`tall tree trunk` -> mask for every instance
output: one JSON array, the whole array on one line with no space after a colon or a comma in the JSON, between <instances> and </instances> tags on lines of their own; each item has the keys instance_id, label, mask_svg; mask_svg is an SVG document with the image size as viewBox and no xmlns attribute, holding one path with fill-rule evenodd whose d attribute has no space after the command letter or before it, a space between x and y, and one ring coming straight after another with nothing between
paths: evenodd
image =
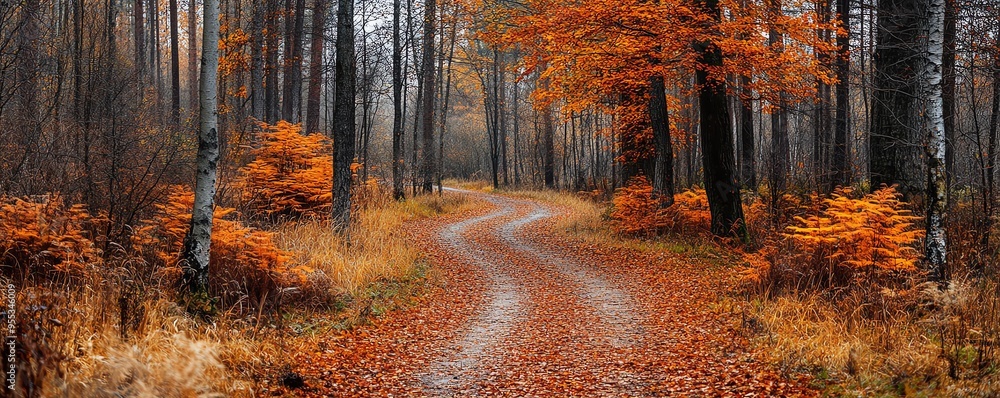
<instances>
[{"instance_id":1,"label":"tall tree trunk","mask_svg":"<svg viewBox=\"0 0 1000 398\"><path fill-rule=\"evenodd\" d=\"M423 141L421 172L423 191L429 193L433 191L433 175L435 158L434 149L434 123L435 101L434 44L436 9L436 0L427 0L425 4L423 31L422 77L423 83L422 135Z\"/></svg>"},{"instance_id":2,"label":"tall tree trunk","mask_svg":"<svg viewBox=\"0 0 1000 398\"><path fill-rule=\"evenodd\" d=\"M266 4L258 1L253 3L252 15L250 25L251 45L250 49L251 53L250 77L250 91L251 113L252 117L260 121L265 121L265 95L264 80L265 76L264 59L264 48L265 44L264 31L264 21L266 10Z\"/></svg>"},{"instance_id":3,"label":"tall tree trunk","mask_svg":"<svg viewBox=\"0 0 1000 398\"><path fill-rule=\"evenodd\" d=\"M194 112L198 103L198 95L197 42L197 25L196 21L197 13L197 0L188 0L188 18L187 22L188 38L188 57L187 55L188 65L187 72L189 80L188 84L189 90L189 106L190 112ZM258 47L255 51L259 51Z\"/></svg>"},{"instance_id":4,"label":"tall tree trunk","mask_svg":"<svg viewBox=\"0 0 1000 398\"><path fill-rule=\"evenodd\" d=\"M326 0L316 0L313 11L311 48L310 53L309 80L306 120L306 131L311 133L319 131L320 96L322 87L322 77L323 65L322 65L324 42L324 35L326 16Z\"/></svg>"},{"instance_id":5,"label":"tall tree trunk","mask_svg":"<svg viewBox=\"0 0 1000 398\"><path fill-rule=\"evenodd\" d=\"M174 125L179 124L180 110L180 87L179 64L178 18L177 0L169 0L170 43L171 53L171 121Z\"/></svg>"},{"instance_id":6,"label":"tall tree trunk","mask_svg":"<svg viewBox=\"0 0 1000 398\"><path fill-rule=\"evenodd\" d=\"M355 97L356 75L356 63L354 37L354 0L338 1L336 52L336 82L334 120L334 173L333 228L344 231L350 225L351 215L351 190L352 176L351 165L355 156L355 124L356 106Z\"/></svg>"},{"instance_id":7,"label":"tall tree trunk","mask_svg":"<svg viewBox=\"0 0 1000 398\"><path fill-rule=\"evenodd\" d=\"M995 194L996 174L995 170L997 157L996 155L1000 131L1000 51L993 53L993 83L991 105L991 111L989 123L989 132L985 175L985 193L983 198L984 206L983 225L980 242L984 249L988 249L993 225L993 218L995 211ZM994 42L1000 49L1000 35Z\"/></svg>"},{"instance_id":8,"label":"tall tree trunk","mask_svg":"<svg viewBox=\"0 0 1000 398\"><path fill-rule=\"evenodd\" d=\"M654 169L653 184L654 193L661 198L661 206L666 207L672 206L674 200L673 157L673 151L670 134L664 80L663 76L658 73L650 79L650 88L648 110L656 147L656 157Z\"/></svg>"},{"instance_id":9,"label":"tall tree trunk","mask_svg":"<svg viewBox=\"0 0 1000 398\"><path fill-rule=\"evenodd\" d=\"M942 89L943 111L946 145L945 164L947 179L947 193L949 205L954 204L951 200L951 195L955 164L954 156L955 130L955 111L956 105L955 101L956 79L955 67L956 59L956 26L957 0L945 0L944 41L944 47L942 69Z\"/></svg>"},{"instance_id":10,"label":"tall tree trunk","mask_svg":"<svg viewBox=\"0 0 1000 398\"><path fill-rule=\"evenodd\" d=\"M214 207L214 197L216 190L216 176L219 157L219 139L217 129L217 93L219 54L219 0L204 0L204 8L202 62L200 81L199 143L196 162L197 174L190 228L185 238L182 257L184 264L184 281L189 291L195 294L207 294Z\"/></svg>"},{"instance_id":11,"label":"tall tree trunk","mask_svg":"<svg viewBox=\"0 0 1000 398\"><path fill-rule=\"evenodd\" d=\"M753 113L750 85L751 81L749 76L743 75L740 83L741 89L740 125L742 146L741 151L741 181L744 187L754 192L757 187L754 126Z\"/></svg>"},{"instance_id":12,"label":"tall tree trunk","mask_svg":"<svg viewBox=\"0 0 1000 398\"><path fill-rule=\"evenodd\" d=\"M785 94L781 92L777 104L773 107L771 115L771 128L772 140L770 174L770 182L772 197L772 201L776 200L780 193L784 192L787 187L787 175L789 167L789 152L787 110L788 105L785 99ZM783 35L772 27L769 32L769 45L773 47L773 51L784 52ZM772 19L776 21L782 13L782 7L781 0L769 0L769 6Z\"/></svg>"},{"instance_id":13,"label":"tall tree trunk","mask_svg":"<svg viewBox=\"0 0 1000 398\"><path fill-rule=\"evenodd\" d=\"M286 14L286 27L288 31L286 45L282 106L282 119L295 123L300 122L302 73L302 40L304 25L304 16L305 0L295 0L294 10L287 6L285 10L291 10L292 14ZM287 0L291 6L292 0Z\"/></svg>"},{"instance_id":14,"label":"tall tree trunk","mask_svg":"<svg viewBox=\"0 0 1000 398\"><path fill-rule=\"evenodd\" d=\"M713 234L721 236L734 236L747 241L739 184L736 178L736 171L731 123L728 113L728 104L725 79L711 79L707 70L714 68L721 68L723 64L721 50L710 41L696 43L696 50L700 53L702 65L696 70L696 83L700 87L699 98L702 160L704 173L704 181L712 219L711 230ZM716 23L721 19L719 0L698 0L698 3L708 11Z\"/></svg>"},{"instance_id":15,"label":"tall tree trunk","mask_svg":"<svg viewBox=\"0 0 1000 398\"><path fill-rule=\"evenodd\" d=\"M945 121L943 111L942 72L945 20L945 0L926 0L928 4L927 19L924 23L926 38L926 49L921 60L920 99L924 108L922 114L922 130L928 139L927 152L928 179L927 190L927 210L925 252L931 279L943 283L947 282L945 221L947 206Z\"/></svg>"},{"instance_id":16,"label":"tall tree trunk","mask_svg":"<svg viewBox=\"0 0 1000 398\"><path fill-rule=\"evenodd\" d=\"M38 119L39 100L38 45L38 32L39 4L37 0L27 0L22 3L19 12L19 28L15 34L16 46L16 56L13 57L14 67L17 127L19 131L14 153L20 152L19 159L10 174L9 181L2 185L19 185L23 194L38 194L34 186L38 181L33 176L37 175L41 166L42 127Z\"/></svg>"},{"instance_id":17,"label":"tall tree trunk","mask_svg":"<svg viewBox=\"0 0 1000 398\"><path fill-rule=\"evenodd\" d=\"M836 61L836 70L838 81L836 88L836 115L832 163L833 175L830 188L831 192L838 185L846 186L850 184L851 172L848 162L848 141L850 109L850 53L849 49L850 33L850 0L836 0L837 15L841 31L836 37L838 50Z\"/></svg>"},{"instance_id":18,"label":"tall tree trunk","mask_svg":"<svg viewBox=\"0 0 1000 398\"><path fill-rule=\"evenodd\" d=\"M453 9L453 13L449 38L449 48L447 58L446 75L446 79L443 90L444 94L440 117L440 127L438 143L437 178L437 182L439 194L443 194L443 190L444 148L444 137L447 131L447 117L449 112L452 74L452 62L454 58L457 30L457 15L459 8L457 4Z\"/></svg>"},{"instance_id":19,"label":"tall tree trunk","mask_svg":"<svg viewBox=\"0 0 1000 398\"><path fill-rule=\"evenodd\" d=\"M917 100L919 61L921 57L919 40L922 34L920 30L920 0L878 0L878 32L874 63L875 69L875 90L872 105L873 111L871 115L869 156L872 187L897 184L908 200L913 200L924 192L926 175L925 164L921 159L920 114L921 110Z\"/></svg>"},{"instance_id":20,"label":"tall tree trunk","mask_svg":"<svg viewBox=\"0 0 1000 398\"><path fill-rule=\"evenodd\" d=\"M554 140L555 130L552 112L551 105L545 105L542 110L542 152L544 175L544 181L546 188L555 189L555 161Z\"/></svg>"},{"instance_id":21,"label":"tall tree trunk","mask_svg":"<svg viewBox=\"0 0 1000 398\"><path fill-rule=\"evenodd\" d=\"M274 123L278 121L280 110L278 88L278 57L279 49L278 30L279 0L265 0L267 5L265 18L266 24L265 28L266 34L265 39L265 60L264 69L265 77L264 88L265 92L264 99L264 107L265 119L267 123Z\"/></svg>"},{"instance_id":22,"label":"tall tree trunk","mask_svg":"<svg viewBox=\"0 0 1000 398\"><path fill-rule=\"evenodd\" d=\"M405 199L405 192L403 183L404 163L403 143L404 135L403 94L402 59L402 52L400 36L400 19L401 7L400 0L393 0L393 42L392 65L393 101L393 150L392 155L393 195L396 200Z\"/></svg>"},{"instance_id":23,"label":"tall tree trunk","mask_svg":"<svg viewBox=\"0 0 1000 398\"><path fill-rule=\"evenodd\" d=\"M135 0L133 13L135 53L134 66L136 69L137 79L141 88L145 78L145 64L146 60L145 56L146 46L146 42L144 28L144 9L142 0Z\"/></svg>"}]
</instances>

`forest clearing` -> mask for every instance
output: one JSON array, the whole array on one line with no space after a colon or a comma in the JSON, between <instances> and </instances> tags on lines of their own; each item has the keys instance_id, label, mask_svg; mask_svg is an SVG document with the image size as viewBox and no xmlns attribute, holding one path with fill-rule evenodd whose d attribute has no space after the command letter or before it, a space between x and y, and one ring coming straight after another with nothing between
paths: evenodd
<instances>
[{"instance_id":1,"label":"forest clearing","mask_svg":"<svg viewBox=\"0 0 1000 398\"><path fill-rule=\"evenodd\" d=\"M17 397L634 396L816 396L1000 396L1000 291L996 167L1000 128L1000 7L992 0L15 0L0 2L0 278L4 395Z\"/></svg>"}]
</instances>

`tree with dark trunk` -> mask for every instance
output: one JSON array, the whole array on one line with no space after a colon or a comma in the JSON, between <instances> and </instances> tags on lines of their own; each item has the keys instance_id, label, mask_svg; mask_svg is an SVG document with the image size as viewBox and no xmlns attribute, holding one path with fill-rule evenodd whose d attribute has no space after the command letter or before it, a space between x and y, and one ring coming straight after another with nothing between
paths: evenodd
<instances>
[{"instance_id":1,"label":"tree with dark trunk","mask_svg":"<svg viewBox=\"0 0 1000 398\"><path fill-rule=\"evenodd\" d=\"M145 78L145 58L146 44L144 28L144 15L143 0L135 0L133 13L135 52L135 59L134 61L138 80L141 86Z\"/></svg>"},{"instance_id":2,"label":"tree with dark trunk","mask_svg":"<svg viewBox=\"0 0 1000 398\"><path fill-rule=\"evenodd\" d=\"M956 17L958 10L957 0L945 0L944 41L942 68L942 93L944 125L946 145L945 164L948 190L949 205L954 202L950 201L955 164L954 156L955 132L955 117L956 107L955 103L956 87L956 36L957 32Z\"/></svg>"},{"instance_id":3,"label":"tree with dark trunk","mask_svg":"<svg viewBox=\"0 0 1000 398\"><path fill-rule=\"evenodd\" d=\"M400 0L393 0L393 42L392 65L393 100L392 161L393 185L393 195L396 200L405 199L405 192L403 183L404 163L403 143L404 135L403 126L404 122L403 105L402 50L400 36Z\"/></svg>"},{"instance_id":4,"label":"tree with dark trunk","mask_svg":"<svg viewBox=\"0 0 1000 398\"><path fill-rule=\"evenodd\" d=\"M730 118L728 112L728 102L725 80L710 79L709 69L722 67L723 61L721 50L710 40L695 43L696 50L701 54L701 64L696 71L696 82L699 89L699 96L702 160L705 186L712 220L711 229L713 234L721 236L734 236L747 241L739 183L736 178L735 157ZM719 0L699 0L698 4L717 21L721 18Z\"/></svg>"},{"instance_id":5,"label":"tree with dark trunk","mask_svg":"<svg viewBox=\"0 0 1000 398\"><path fill-rule=\"evenodd\" d=\"M752 101L751 99L752 93L750 89L751 78L745 75L741 76L740 87L741 85L740 113L740 131L742 144L741 151L741 180L744 187L753 191L757 189L754 125Z\"/></svg>"},{"instance_id":6,"label":"tree with dark trunk","mask_svg":"<svg viewBox=\"0 0 1000 398\"><path fill-rule=\"evenodd\" d=\"M180 116L180 92L179 59L178 17L177 0L169 0L170 43L171 53L171 121L174 125L179 124Z\"/></svg>"},{"instance_id":7,"label":"tree with dark trunk","mask_svg":"<svg viewBox=\"0 0 1000 398\"><path fill-rule=\"evenodd\" d=\"M850 106L850 54L849 50L850 32L850 0L836 0L836 11L841 31L837 35L836 42L837 46L836 69L838 81L836 87L836 106L835 127L832 160L833 175L830 188L831 192L838 185L845 186L850 184L851 172L848 162L848 141Z\"/></svg>"},{"instance_id":8,"label":"tree with dark trunk","mask_svg":"<svg viewBox=\"0 0 1000 398\"><path fill-rule=\"evenodd\" d=\"M436 10L436 0L426 0L424 12L423 33L422 72L421 76L423 93L422 118L421 122L422 132L422 155L421 170L422 188L424 192L429 193L433 191L433 174L435 169L434 165L436 158L434 148L435 87L434 45Z\"/></svg>"},{"instance_id":9,"label":"tree with dark trunk","mask_svg":"<svg viewBox=\"0 0 1000 398\"><path fill-rule=\"evenodd\" d=\"M304 18L305 0L294 0L294 8L292 8L292 0L288 0L288 5L286 9L286 34L283 89L282 104L282 119L294 123L300 123L302 75L302 41L304 25Z\"/></svg>"},{"instance_id":10,"label":"tree with dark trunk","mask_svg":"<svg viewBox=\"0 0 1000 398\"><path fill-rule=\"evenodd\" d=\"M650 94L648 109L656 146L656 157L652 184L654 192L661 200L661 205L666 208L673 204L674 198L673 159L673 151L670 134L666 100L664 79L662 75L658 74L650 78Z\"/></svg>"},{"instance_id":11,"label":"tree with dark trunk","mask_svg":"<svg viewBox=\"0 0 1000 398\"><path fill-rule=\"evenodd\" d=\"M219 149L217 99L219 52L219 0L204 0L204 8L202 62L200 81L200 100L198 150L196 162L197 174L190 228L185 238L181 257L184 265L184 285L193 295L207 295L211 241L214 211L214 197L216 190L216 176L219 157Z\"/></svg>"},{"instance_id":12,"label":"tree with dark trunk","mask_svg":"<svg viewBox=\"0 0 1000 398\"><path fill-rule=\"evenodd\" d=\"M309 82L306 117L306 132L310 133L319 132L320 96L322 89L324 34L326 18L326 0L316 0L313 9L309 73Z\"/></svg>"},{"instance_id":13,"label":"tree with dark trunk","mask_svg":"<svg viewBox=\"0 0 1000 398\"><path fill-rule=\"evenodd\" d=\"M542 158L544 179L545 187L551 189L555 188L555 160L554 139L555 131L551 105L546 103L542 108L541 112L542 122Z\"/></svg>"},{"instance_id":14,"label":"tree with dark trunk","mask_svg":"<svg viewBox=\"0 0 1000 398\"><path fill-rule=\"evenodd\" d=\"M356 73L356 63L354 37L354 0L338 1L335 74L336 85L334 109L334 156L333 208L332 212L333 228L344 231L349 227L351 219L351 198L352 172L351 168L355 155L356 104L355 99Z\"/></svg>"},{"instance_id":15,"label":"tree with dark trunk","mask_svg":"<svg viewBox=\"0 0 1000 398\"><path fill-rule=\"evenodd\" d=\"M922 158L922 149L919 125L919 115L921 111L917 99L918 76L920 53L920 0L878 0L878 29L874 63L875 71L875 87L872 109L869 151L871 186L876 188L883 184L888 185L898 184L899 189L907 199L912 200L924 192L926 174Z\"/></svg>"},{"instance_id":16,"label":"tree with dark trunk","mask_svg":"<svg viewBox=\"0 0 1000 398\"><path fill-rule=\"evenodd\" d=\"M272 124L278 121L280 112L278 88L278 57L279 51L278 30L279 0L265 0L266 8L264 19L266 22L264 29L267 35L264 37L265 49L264 71L265 75L264 88L264 107L265 121Z\"/></svg>"},{"instance_id":17,"label":"tree with dark trunk","mask_svg":"<svg viewBox=\"0 0 1000 398\"><path fill-rule=\"evenodd\" d=\"M197 107L198 102L197 51L197 26L196 19L197 15L196 6L197 0L188 0L188 18L187 22L188 38L188 66L189 108L192 113Z\"/></svg>"},{"instance_id":18,"label":"tree with dark trunk","mask_svg":"<svg viewBox=\"0 0 1000 398\"><path fill-rule=\"evenodd\" d=\"M258 1L253 3L250 27L250 36L251 40L250 47L251 54L250 61L250 84L249 91L252 117L260 121L266 120L265 113L265 88L264 84L265 74L264 48L265 44L264 29L264 22L266 11L266 4Z\"/></svg>"}]
</instances>

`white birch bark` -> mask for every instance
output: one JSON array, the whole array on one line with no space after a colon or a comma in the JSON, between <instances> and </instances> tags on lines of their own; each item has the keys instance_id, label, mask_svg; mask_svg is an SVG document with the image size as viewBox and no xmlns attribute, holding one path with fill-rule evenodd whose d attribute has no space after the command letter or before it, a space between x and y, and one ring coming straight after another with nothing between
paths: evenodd
<instances>
[{"instance_id":1,"label":"white birch bark","mask_svg":"<svg viewBox=\"0 0 1000 398\"><path fill-rule=\"evenodd\" d=\"M219 58L219 0L204 0L204 21L202 59L199 84L200 114L199 144L196 162L197 172L194 200L190 229L185 239L183 254L185 283L192 293L207 292L211 240L219 147L217 127L217 85Z\"/></svg>"},{"instance_id":2,"label":"white birch bark","mask_svg":"<svg viewBox=\"0 0 1000 398\"><path fill-rule=\"evenodd\" d=\"M946 191L945 162L946 146L943 110L942 79L942 68L944 44L944 28L945 0L926 0L927 8L926 31L926 49L924 56L920 82L920 94L924 107L922 121L922 129L927 135L927 160L928 164L927 209L925 253L932 279L941 282L946 281L946 241L944 225L947 202Z\"/></svg>"}]
</instances>

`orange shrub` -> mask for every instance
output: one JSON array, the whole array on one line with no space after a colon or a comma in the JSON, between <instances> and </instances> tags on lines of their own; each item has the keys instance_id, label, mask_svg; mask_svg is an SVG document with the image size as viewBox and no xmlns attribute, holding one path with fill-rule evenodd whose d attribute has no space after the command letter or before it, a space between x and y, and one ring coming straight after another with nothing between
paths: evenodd
<instances>
[{"instance_id":1,"label":"orange shrub","mask_svg":"<svg viewBox=\"0 0 1000 398\"><path fill-rule=\"evenodd\" d=\"M66 206L62 197L56 193L39 199L29 199L0 197L0 261L7 276L25 276L29 275L44 276L52 272L61 274L78 275L84 274L88 265L101 263L101 251L95 245L88 232L89 224L94 221L83 205L79 204Z\"/></svg>"},{"instance_id":2,"label":"orange shrub","mask_svg":"<svg viewBox=\"0 0 1000 398\"><path fill-rule=\"evenodd\" d=\"M248 210L265 215L272 221L285 217L299 218L305 216L326 217L331 210L332 198L332 151L330 142L323 135L302 135L301 125L280 121L274 126L263 124L262 145L251 152L255 159L239 170L239 184L242 188L242 198Z\"/></svg>"},{"instance_id":3,"label":"orange shrub","mask_svg":"<svg viewBox=\"0 0 1000 398\"><path fill-rule=\"evenodd\" d=\"M704 231L708 230L711 218L705 191L700 189L682 191L674 195L674 204L666 208L662 208L662 200L654 197L652 186L643 175L631 179L627 185L617 190L613 199L613 208L611 214L612 226L619 234L634 236L651 236L667 231L675 231L692 228Z\"/></svg>"},{"instance_id":4,"label":"orange shrub","mask_svg":"<svg viewBox=\"0 0 1000 398\"><path fill-rule=\"evenodd\" d=\"M222 304L234 304L243 294L254 300L262 300L280 287L300 282L305 269L290 269L287 265L290 255L276 247L272 239L272 233L244 226L240 222L227 219L236 210L217 206L214 211L210 265L210 288L213 294L220 296L226 301ZM157 206L158 214L135 233L137 246L146 257L158 262L163 266L163 273L174 282L178 282L182 272L178 261L184 238L189 228L194 198L193 191L179 187L168 199L167 203Z\"/></svg>"},{"instance_id":5,"label":"orange shrub","mask_svg":"<svg viewBox=\"0 0 1000 398\"><path fill-rule=\"evenodd\" d=\"M914 270L921 255L915 248L925 233L913 224L922 217L913 216L900 199L901 195L891 187L885 187L858 199L851 198L852 188L840 188L822 203L827 207L809 218L794 217L800 225L788 227L785 235L800 247L827 253L825 258L838 265L859 269L869 267L885 270Z\"/></svg>"},{"instance_id":6,"label":"orange shrub","mask_svg":"<svg viewBox=\"0 0 1000 398\"><path fill-rule=\"evenodd\" d=\"M786 232L769 240L760 252L743 255L748 267L744 273L745 280L752 283L779 282L788 278L809 280L827 285L855 281L863 275L886 272L915 270L921 255L916 248L925 234L915 223L922 218L913 215L894 188L884 187L872 193L857 198L851 188L840 188L826 199L814 194L808 216L794 216L795 224L787 227Z\"/></svg>"}]
</instances>

